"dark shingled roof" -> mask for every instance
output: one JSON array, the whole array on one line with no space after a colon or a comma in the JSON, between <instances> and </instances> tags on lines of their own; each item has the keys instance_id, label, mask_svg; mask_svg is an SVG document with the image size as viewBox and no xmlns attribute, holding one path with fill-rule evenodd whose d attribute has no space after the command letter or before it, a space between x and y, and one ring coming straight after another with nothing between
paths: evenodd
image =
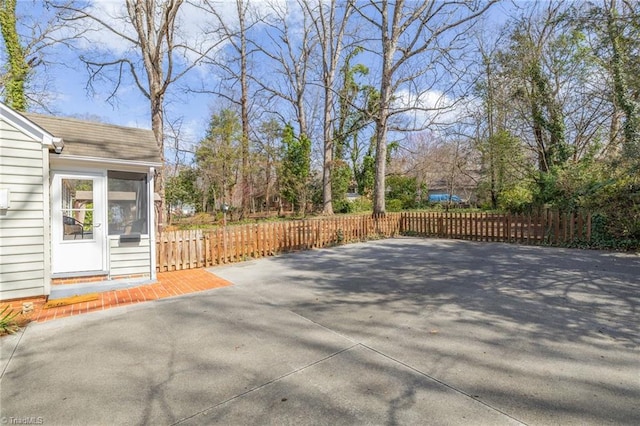
<instances>
[{"instance_id":1,"label":"dark shingled roof","mask_svg":"<svg viewBox=\"0 0 640 426\"><path fill-rule=\"evenodd\" d=\"M22 113L25 117L55 137L61 137L64 142L64 148L59 158L74 156L118 160L155 163L161 163L161 158L152 130L132 128L67 118L28 113Z\"/></svg>"}]
</instances>

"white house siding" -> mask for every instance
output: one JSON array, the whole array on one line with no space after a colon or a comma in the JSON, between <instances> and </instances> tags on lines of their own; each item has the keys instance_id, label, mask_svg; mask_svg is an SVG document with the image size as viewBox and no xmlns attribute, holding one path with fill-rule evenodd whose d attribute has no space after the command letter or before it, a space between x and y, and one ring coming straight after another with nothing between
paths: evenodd
<instances>
[{"instance_id":1,"label":"white house siding","mask_svg":"<svg viewBox=\"0 0 640 426\"><path fill-rule=\"evenodd\" d=\"M10 192L10 209L0 211L0 300L45 295L45 281L49 275L46 269L48 264L45 234L48 230L44 217L47 179L46 162L49 153L40 140L35 140L20 131L4 120L0 120L0 188L8 188Z\"/></svg>"},{"instance_id":2,"label":"white house siding","mask_svg":"<svg viewBox=\"0 0 640 426\"><path fill-rule=\"evenodd\" d=\"M120 243L119 239L113 238L109 240L109 268L111 277L140 276L140 275L151 276L150 242L148 237L142 236L140 243Z\"/></svg>"}]
</instances>

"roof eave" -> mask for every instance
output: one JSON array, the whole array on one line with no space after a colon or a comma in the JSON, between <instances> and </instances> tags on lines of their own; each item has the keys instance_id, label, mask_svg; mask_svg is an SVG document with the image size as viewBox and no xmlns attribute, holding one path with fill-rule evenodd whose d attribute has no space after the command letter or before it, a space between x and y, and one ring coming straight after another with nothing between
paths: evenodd
<instances>
[{"instance_id":1,"label":"roof eave","mask_svg":"<svg viewBox=\"0 0 640 426\"><path fill-rule=\"evenodd\" d=\"M160 162L150 161L132 160L116 159L96 157L90 157L71 155L63 155L65 156L53 157L60 161L64 161L81 162L95 164L104 164L124 166L143 167L147 168L152 167L159 168L164 165Z\"/></svg>"},{"instance_id":2,"label":"roof eave","mask_svg":"<svg viewBox=\"0 0 640 426\"><path fill-rule=\"evenodd\" d=\"M57 149L55 144L57 140L61 147L60 152L64 146L64 143L61 138L57 138L13 109L0 102L0 116L12 124L28 136L32 137L33 139L41 141L46 146Z\"/></svg>"}]
</instances>

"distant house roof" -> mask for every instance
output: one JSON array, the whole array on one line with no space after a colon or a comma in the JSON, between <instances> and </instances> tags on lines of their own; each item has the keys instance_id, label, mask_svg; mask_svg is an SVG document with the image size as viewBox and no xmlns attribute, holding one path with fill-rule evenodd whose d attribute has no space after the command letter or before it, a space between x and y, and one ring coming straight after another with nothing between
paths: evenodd
<instances>
[{"instance_id":1,"label":"distant house roof","mask_svg":"<svg viewBox=\"0 0 640 426\"><path fill-rule=\"evenodd\" d=\"M62 138L64 142L64 148L59 158L78 157L85 157L99 159L161 164L161 157L152 130L133 128L67 118L28 113L22 113L26 118L56 137Z\"/></svg>"}]
</instances>

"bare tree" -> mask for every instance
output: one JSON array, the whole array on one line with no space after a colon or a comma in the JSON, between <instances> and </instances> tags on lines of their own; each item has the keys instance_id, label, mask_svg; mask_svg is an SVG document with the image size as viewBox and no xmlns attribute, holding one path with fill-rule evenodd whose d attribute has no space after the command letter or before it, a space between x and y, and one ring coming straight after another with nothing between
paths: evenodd
<instances>
[{"instance_id":1,"label":"bare tree","mask_svg":"<svg viewBox=\"0 0 640 426\"><path fill-rule=\"evenodd\" d=\"M317 45L317 39L313 33L312 19L301 4L302 0L297 0L298 9L301 13L302 23L291 23L291 16L296 13L291 11L292 4L275 1L269 2L270 14L263 20L266 26L263 40L251 40L265 64L264 69L269 70L267 76L256 75L252 77L271 104L271 112L280 117L282 122L287 123L291 117L282 111L282 101L293 109L293 115L297 121L299 137L308 137L310 130L308 124L307 98L309 82L308 75L312 66L311 62L313 52Z\"/></svg>"},{"instance_id":2,"label":"bare tree","mask_svg":"<svg viewBox=\"0 0 640 426\"><path fill-rule=\"evenodd\" d=\"M502 190L507 186L507 178L508 172L518 155L513 149L521 144L508 130L508 121L514 121L512 99L509 81L501 72L498 62L499 51L503 36L499 36L493 40L481 37L477 38L478 64L476 92L482 102L482 107L475 111L471 112L476 122L475 146L481 155L482 174L491 204L494 209L498 208Z\"/></svg>"},{"instance_id":3,"label":"bare tree","mask_svg":"<svg viewBox=\"0 0 640 426\"><path fill-rule=\"evenodd\" d=\"M332 0L327 4L321 0L304 0L303 5L312 20L316 35L319 41L322 59L323 110L323 178L322 182L323 202L323 213L327 215L333 215L332 194L332 171L334 164L334 151L333 132L334 124L333 113L335 109L334 100L336 75L339 70L341 56L343 48L343 42L349 18L353 11L354 2L350 0L339 6L337 0Z\"/></svg>"},{"instance_id":4,"label":"bare tree","mask_svg":"<svg viewBox=\"0 0 640 426\"><path fill-rule=\"evenodd\" d=\"M177 36L179 31L178 16L184 0L125 0L126 14L111 20L86 8L80 8L73 5L58 6L74 14L65 21L80 26L89 25L116 37L133 48L137 55L132 57L110 53L110 57L105 57L105 52L99 52L100 57L81 56L89 71L89 87L111 70L116 73L108 77L114 86L108 99L112 100L122 86L127 73L132 77L135 85L149 101L152 130L164 162L164 112L165 98L169 87L196 65L214 47L215 43L196 54L194 47L179 41ZM166 216L162 200L157 207L158 230L162 228ZM161 200L164 199L164 180L161 170L156 179L156 192L161 193ZM139 67L137 63L141 58L143 66ZM195 55L194 59L189 58L188 54Z\"/></svg>"},{"instance_id":5,"label":"bare tree","mask_svg":"<svg viewBox=\"0 0 640 426\"><path fill-rule=\"evenodd\" d=\"M466 199L470 199L476 188L479 175L479 165L477 159L473 155L470 141L466 138L454 135L443 137L427 131L412 133L393 156L389 165L390 174L403 175L415 178L418 185L426 189L430 192L441 192L453 195L459 195ZM422 193L423 201L425 201L427 194Z\"/></svg>"},{"instance_id":6,"label":"bare tree","mask_svg":"<svg viewBox=\"0 0 640 426\"><path fill-rule=\"evenodd\" d=\"M270 213L272 197L275 189L277 191L277 171L281 157L281 149L282 127L278 121L273 119L260 122L257 132L256 142L258 146L258 160L260 163L260 170L264 183L264 203L267 213ZM277 198L281 201L281 196Z\"/></svg>"},{"instance_id":7,"label":"bare tree","mask_svg":"<svg viewBox=\"0 0 640 426\"><path fill-rule=\"evenodd\" d=\"M436 1L412 2L408 6L404 0L392 2L385 0L370 0L369 4L357 9L361 17L375 29L380 46L381 69L380 74L380 94L379 106L375 117L376 165L374 192L374 215L385 215L385 182L387 155L387 137L389 130L390 118L395 115L418 109L428 109L428 106L420 106L420 95L416 96L416 100L409 105L399 107L397 101L397 92L403 88L415 89L419 92L423 90L418 84L425 75L430 73L433 80L438 78L439 69L433 61L452 62L454 50L462 42L461 37L475 19L489 9L497 0L477 0L464 2L454 1ZM420 61L416 60L420 55Z\"/></svg>"},{"instance_id":8,"label":"bare tree","mask_svg":"<svg viewBox=\"0 0 640 426\"><path fill-rule=\"evenodd\" d=\"M231 19L219 9L219 2L206 0L199 6L205 12L214 17L214 23L208 31L228 43L229 50L232 52L230 57L218 54L208 56L205 61L223 73L220 88L212 90L216 95L221 96L239 107L242 126L241 156L242 160L241 173L241 217L247 216L251 204L250 177L250 166L249 162L250 152L249 145L251 129L250 124L250 108L249 66L248 62L251 53L248 49L248 33L259 20L256 10L250 10L250 0L235 0L235 16ZM240 85L239 96L233 87L236 83ZM230 81L231 87L223 84ZM211 88L203 90L211 93Z\"/></svg>"},{"instance_id":9,"label":"bare tree","mask_svg":"<svg viewBox=\"0 0 640 426\"><path fill-rule=\"evenodd\" d=\"M166 157L165 158L165 173L170 176L174 176L178 174L181 168L187 165L187 159L196 152L193 147L193 140L189 145L189 140L183 128L184 124L184 117L179 117L172 120L165 120L165 128L164 133Z\"/></svg>"}]
</instances>

